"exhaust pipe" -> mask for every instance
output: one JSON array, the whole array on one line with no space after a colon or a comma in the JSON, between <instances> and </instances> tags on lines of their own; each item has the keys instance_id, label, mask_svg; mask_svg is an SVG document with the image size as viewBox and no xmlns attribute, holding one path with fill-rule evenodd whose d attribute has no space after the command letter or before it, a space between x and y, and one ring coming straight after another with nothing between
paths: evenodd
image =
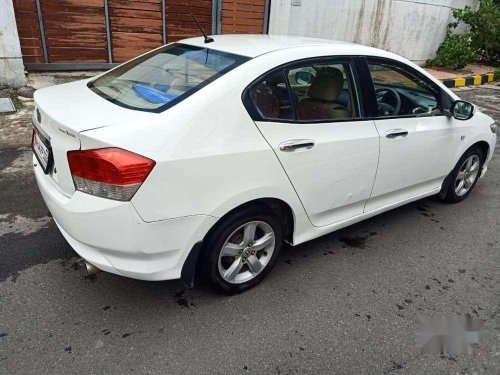
<instances>
[{"instance_id":1,"label":"exhaust pipe","mask_svg":"<svg viewBox=\"0 0 500 375\"><path fill-rule=\"evenodd\" d=\"M84 267L85 273L88 277L89 276L99 273L101 270L87 261L83 260Z\"/></svg>"}]
</instances>

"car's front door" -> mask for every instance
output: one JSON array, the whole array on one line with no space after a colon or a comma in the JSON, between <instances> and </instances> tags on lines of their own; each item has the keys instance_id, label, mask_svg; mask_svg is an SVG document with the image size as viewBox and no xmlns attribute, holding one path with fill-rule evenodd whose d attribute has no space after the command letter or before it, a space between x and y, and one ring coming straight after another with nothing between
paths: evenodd
<instances>
[{"instance_id":1,"label":"car's front door","mask_svg":"<svg viewBox=\"0 0 500 375\"><path fill-rule=\"evenodd\" d=\"M268 74L261 80L252 86L248 93L248 100L255 109L256 123L260 131L274 150L296 191L313 225L323 226L342 221L362 214L374 183L379 154L379 137L373 120L361 121L353 68L351 59L333 59L301 62Z\"/></svg>"},{"instance_id":2,"label":"car's front door","mask_svg":"<svg viewBox=\"0 0 500 375\"><path fill-rule=\"evenodd\" d=\"M439 87L412 68L401 63L383 59L368 59L368 67L373 83L379 114L375 121L376 127L380 135L380 159L372 195L365 208L365 212L381 208L420 196L438 189L446 175L450 172L449 165L456 149L458 140L453 131L453 121L444 115L442 108L442 94Z\"/></svg>"}]
</instances>

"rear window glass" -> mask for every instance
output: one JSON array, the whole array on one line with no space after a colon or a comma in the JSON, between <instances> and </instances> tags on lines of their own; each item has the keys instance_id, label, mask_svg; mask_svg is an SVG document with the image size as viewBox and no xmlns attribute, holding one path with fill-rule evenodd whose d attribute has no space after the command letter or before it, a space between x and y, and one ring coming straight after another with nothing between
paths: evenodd
<instances>
[{"instance_id":1,"label":"rear window glass","mask_svg":"<svg viewBox=\"0 0 500 375\"><path fill-rule=\"evenodd\" d=\"M98 95L118 105L132 109L154 112L160 112L174 105L247 60L249 58L210 49L180 44L171 44L127 63L109 72L89 83L88 87Z\"/></svg>"}]
</instances>

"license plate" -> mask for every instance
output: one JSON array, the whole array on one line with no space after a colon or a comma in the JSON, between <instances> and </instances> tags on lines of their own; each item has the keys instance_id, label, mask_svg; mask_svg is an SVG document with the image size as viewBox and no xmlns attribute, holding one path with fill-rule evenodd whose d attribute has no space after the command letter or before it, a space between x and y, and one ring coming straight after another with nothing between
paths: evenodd
<instances>
[{"instance_id":1,"label":"license plate","mask_svg":"<svg viewBox=\"0 0 500 375\"><path fill-rule=\"evenodd\" d=\"M34 153L42 168L45 174L49 174L48 173L50 169L52 159L51 150L48 146L42 139L43 136L40 136L39 132L34 128L32 146Z\"/></svg>"}]
</instances>

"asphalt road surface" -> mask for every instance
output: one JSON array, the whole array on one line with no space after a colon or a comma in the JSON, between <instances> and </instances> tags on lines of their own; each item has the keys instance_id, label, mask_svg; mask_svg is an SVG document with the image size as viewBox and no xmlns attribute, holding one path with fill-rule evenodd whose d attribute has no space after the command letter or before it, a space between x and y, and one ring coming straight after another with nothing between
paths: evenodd
<instances>
[{"instance_id":1,"label":"asphalt road surface","mask_svg":"<svg viewBox=\"0 0 500 375\"><path fill-rule=\"evenodd\" d=\"M26 145L13 141L0 146L0 374L134 373L189 374L224 373L262 373L285 374L319 373L420 374L500 374L500 152L498 146L488 174L479 183L469 199L457 205L448 205L431 198L410 204L340 231L293 248L286 248L274 270L261 285L243 294L230 297L218 295L202 284L188 291L178 281L160 282L143 282L103 273L87 279L78 267L77 256L57 230L39 194L30 166L31 154ZM454 314L469 316L484 322L484 333L470 354L455 355L420 354L415 345L415 334L419 317L445 317ZM492 85L477 89L461 90L458 95L477 104L500 122L500 86ZM8 126L8 117L0 117L0 129Z\"/></svg>"}]
</instances>

